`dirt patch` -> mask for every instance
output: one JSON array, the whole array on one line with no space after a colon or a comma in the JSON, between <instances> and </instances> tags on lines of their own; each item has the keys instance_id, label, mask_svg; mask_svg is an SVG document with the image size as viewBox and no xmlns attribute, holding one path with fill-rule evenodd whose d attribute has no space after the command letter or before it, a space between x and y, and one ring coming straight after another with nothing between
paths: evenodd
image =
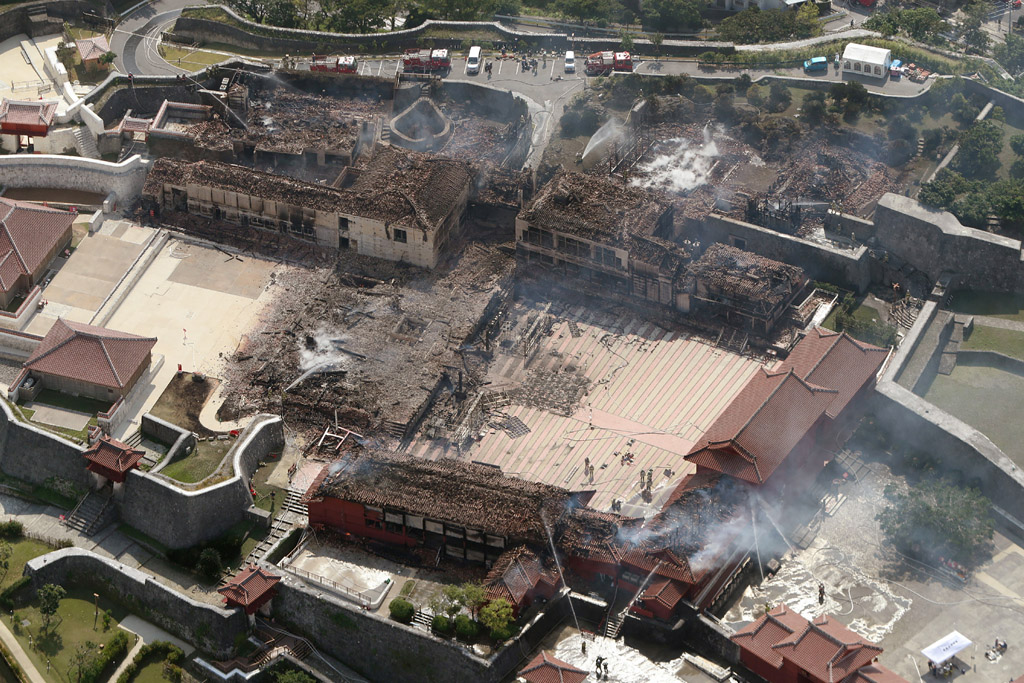
<instances>
[{"instance_id":1,"label":"dirt patch","mask_svg":"<svg viewBox=\"0 0 1024 683\"><path fill-rule=\"evenodd\" d=\"M206 377L201 380L192 373L179 373L172 379L150 412L152 415L195 433L202 438L218 434L203 427L199 419L202 408L220 383L217 379Z\"/></svg>"}]
</instances>

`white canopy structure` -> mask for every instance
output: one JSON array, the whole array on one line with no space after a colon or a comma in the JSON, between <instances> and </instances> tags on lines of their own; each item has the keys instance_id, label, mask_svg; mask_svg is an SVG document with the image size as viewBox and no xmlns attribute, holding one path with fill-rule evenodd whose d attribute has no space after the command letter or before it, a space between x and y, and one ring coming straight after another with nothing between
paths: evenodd
<instances>
[{"instance_id":1,"label":"white canopy structure","mask_svg":"<svg viewBox=\"0 0 1024 683\"><path fill-rule=\"evenodd\" d=\"M891 50L853 43L849 43L843 52L842 63L844 72L858 73L863 75L884 78L888 75L888 71L891 61Z\"/></svg>"},{"instance_id":2,"label":"white canopy structure","mask_svg":"<svg viewBox=\"0 0 1024 683\"><path fill-rule=\"evenodd\" d=\"M920 651L927 659L937 664L941 664L955 656L968 647L972 645L971 641L957 631L954 631Z\"/></svg>"}]
</instances>

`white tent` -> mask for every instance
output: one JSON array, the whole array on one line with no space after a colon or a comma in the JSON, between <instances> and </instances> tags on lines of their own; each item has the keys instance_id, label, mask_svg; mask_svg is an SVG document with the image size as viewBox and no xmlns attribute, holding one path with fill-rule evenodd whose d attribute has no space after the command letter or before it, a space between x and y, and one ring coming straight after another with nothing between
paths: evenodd
<instances>
[{"instance_id":1,"label":"white tent","mask_svg":"<svg viewBox=\"0 0 1024 683\"><path fill-rule=\"evenodd\" d=\"M971 641L957 631L954 631L922 650L921 653L929 660L937 664L941 664L955 656L968 647L972 645Z\"/></svg>"},{"instance_id":2,"label":"white tent","mask_svg":"<svg viewBox=\"0 0 1024 683\"><path fill-rule=\"evenodd\" d=\"M891 62L891 50L853 43L849 43L844 50L842 58L843 72L860 73L864 75L885 78L888 74L889 67Z\"/></svg>"}]
</instances>

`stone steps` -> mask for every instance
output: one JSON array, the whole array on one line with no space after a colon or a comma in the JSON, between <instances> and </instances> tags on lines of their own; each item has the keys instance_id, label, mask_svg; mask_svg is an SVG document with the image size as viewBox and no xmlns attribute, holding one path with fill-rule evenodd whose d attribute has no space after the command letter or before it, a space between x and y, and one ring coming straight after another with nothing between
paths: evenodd
<instances>
[{"instance_id":1,"label":"stone steps","mask_svg":"<svg viewBox=\"0 0 1024 683\"><path fill-rule=\"evenodd\" d=\"M97 159L101 158L96 142L88 130L83 125L75 129L73 135L76 142L76 148L79 154L83 157Z\"/></svg>"}]
</instances>

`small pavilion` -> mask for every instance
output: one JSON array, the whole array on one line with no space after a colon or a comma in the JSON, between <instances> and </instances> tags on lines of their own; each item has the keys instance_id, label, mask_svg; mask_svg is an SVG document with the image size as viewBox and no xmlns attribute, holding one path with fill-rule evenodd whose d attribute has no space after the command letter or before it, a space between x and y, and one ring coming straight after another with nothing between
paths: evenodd
<instances>
[{"instance_id":1,"label":"small pavilion","mask_svg":"<svg viewBox=\"0 0 1024 683\"><path fill-rule=\"evenodd\" d=\"M83 455L88 461L87 470L105 478L114 483L123 483L128 471L136 467L145 454L142 450L133 449L125 444L108 436L103 436L94 443Z\"/></svg>"},{"instance_id":2,"label":"small pavilion","mask_svg":"<svg viewBox=\"0 0 1024 683\"><path fill-rule=\"evenodd\" d=\"M228 607L241 607L247 615L253 615L276 594L276 586L282 577L267 573L261 568L255 565L250 565L240 570L224 587L218 588L218 592L225 596L225 601Z\"/></svg>"}]
</instances>

